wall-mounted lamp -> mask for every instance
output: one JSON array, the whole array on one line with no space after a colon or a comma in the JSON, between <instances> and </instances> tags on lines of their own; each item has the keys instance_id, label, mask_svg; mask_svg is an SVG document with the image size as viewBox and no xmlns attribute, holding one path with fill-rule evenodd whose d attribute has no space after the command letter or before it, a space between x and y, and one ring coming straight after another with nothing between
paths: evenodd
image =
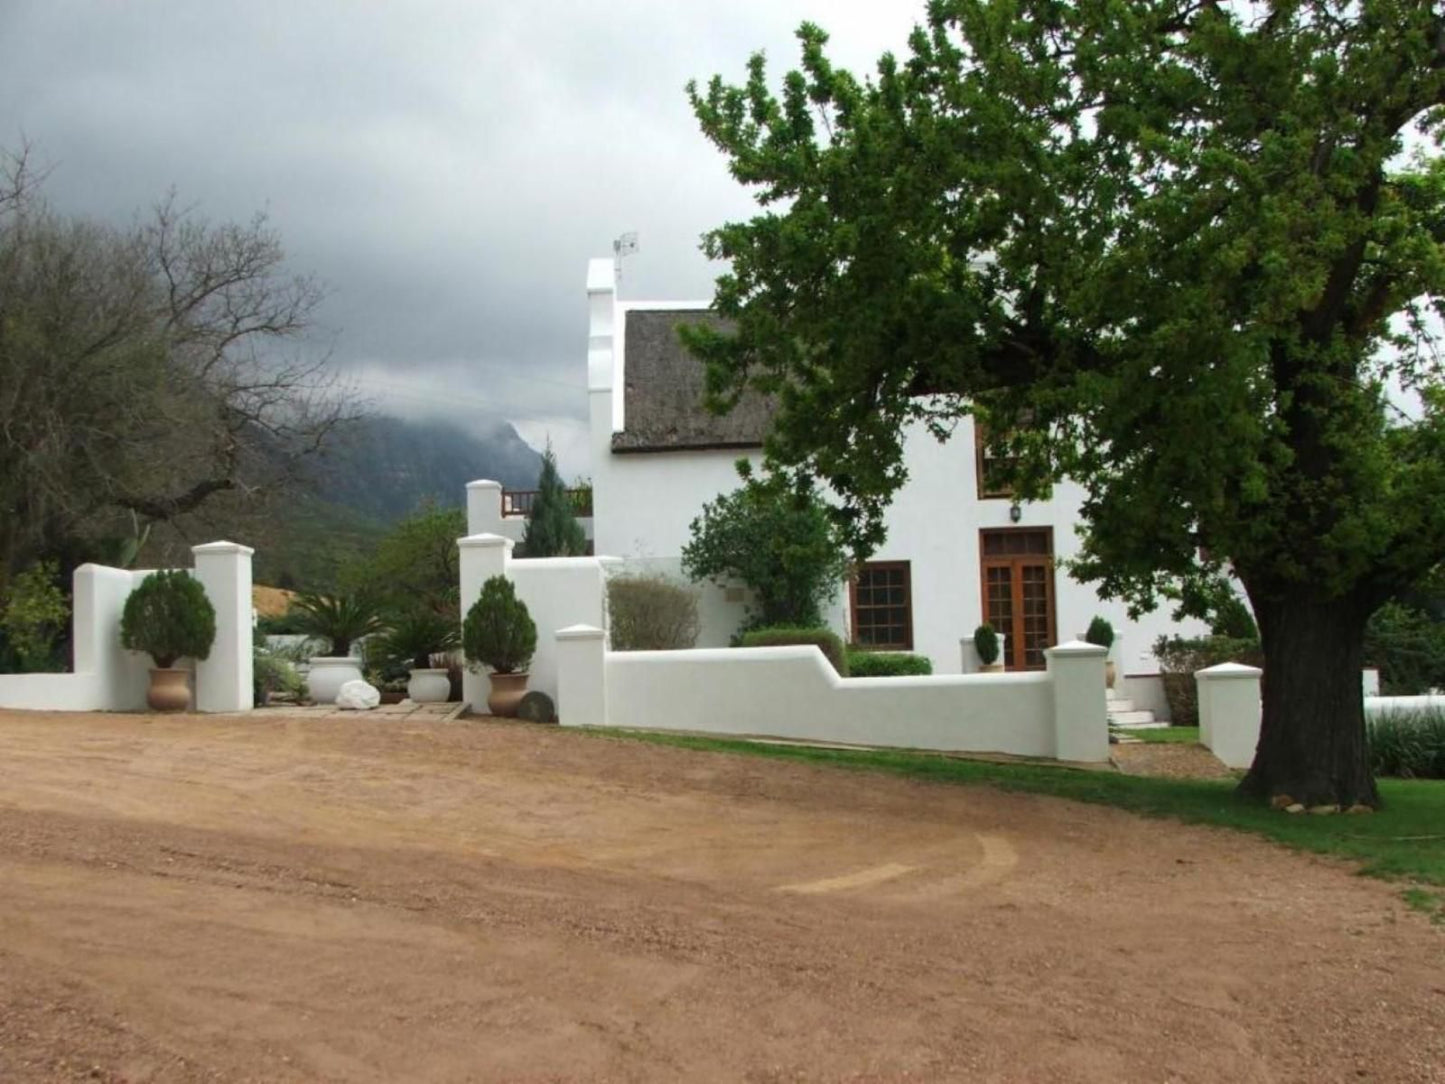
<instances>
[{"instance_id":1,"label":"wall-mounted lamp","mask_svg":"<svg viewBox=\"0 0 1445 1084\"><path fill-rule=\"evenodd\" d=\"M1010 522L1017 524L1021 520L1022 512L1020 504L1016 502L1010 506L1009 513Z\"/></svg>"}]
</instances>

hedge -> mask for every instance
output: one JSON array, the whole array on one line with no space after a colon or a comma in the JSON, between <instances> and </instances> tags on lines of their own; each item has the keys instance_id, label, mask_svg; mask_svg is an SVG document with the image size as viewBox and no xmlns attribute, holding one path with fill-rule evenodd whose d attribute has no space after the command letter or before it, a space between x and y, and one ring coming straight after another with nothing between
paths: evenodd
<instances>
[{"instance_id":1,"label":"hedge","mask_svg":"<svg viewBox=\"0 0 1445 1084\"><path fill-rule=\"evenodd\" d=\"M882 652L862 650L848 650L847 663L849 675L855 677L891 677L932 675L932 661L926 656L901 652Z\"/></svg>"},{"instance_id":2,"label":"hedge","mask_svg":"<svg viewBox=\"0 0 1445 1084\"><path fill-rule=\"evenodd\" d=\"M765 627L744 632L738 639L738 647L756 647L812 644L819 647L838 673L842 676L849 676L849 661L841 639L829 629L821 628Z\"/></svg>"}]
</instances>

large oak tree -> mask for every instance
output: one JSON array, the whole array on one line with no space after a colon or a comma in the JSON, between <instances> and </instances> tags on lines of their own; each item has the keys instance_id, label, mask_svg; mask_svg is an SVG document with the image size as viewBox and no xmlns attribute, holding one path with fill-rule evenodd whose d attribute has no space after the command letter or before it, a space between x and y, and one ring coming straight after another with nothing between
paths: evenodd
<instances>
[{"instance_id":1,"label":"large oak tree","mask_svg":"<svg viewBox=\"0 0 1445 1084\"><path fill-rule=\"evenodd\" d=\"M1445 165L1437 152L1445 93L1445 22L1438 5L1417 0L1334 0L1221 5L1210 0L932 0L902 59L887 54L867 81L831 66L820 28L801 28L802 62L774 91L758 55L744 84L688 88L701 125L763 207L756 217L711 231L704 248L731 267L718 281L716 308L734 323L731 335L692 328L688 342L709 364L710 395L721 409L749 383L777 395L781 409L767 447L772 460L820 474L842 498L846 527L863 552L880 539L887 501L907 477L900 439L906 422L924 419L943 437L971 410L1012 440L1026 496L1067 475L1084 485L1082 556L1073 572L1143 609L1166 597L1203 612L1229 573L1243 583L1258 618L1266 661L1262 739L1244 791L1322 804L1378 801L1367 761L1359 671L1366 618L1445 556L1445 406L1434 344L1445 281Z\"/></svg>"}]
</instances>

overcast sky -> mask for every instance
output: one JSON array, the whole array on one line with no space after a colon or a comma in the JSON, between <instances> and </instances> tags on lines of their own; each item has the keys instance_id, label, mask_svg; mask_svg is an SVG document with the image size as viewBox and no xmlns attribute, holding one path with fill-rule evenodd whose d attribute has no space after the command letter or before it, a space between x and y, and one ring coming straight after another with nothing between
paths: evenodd
<instances>
[{"instance_id":1,"label":"overcast sky","mask_svg":"<svg viewBox=\"0 0 1445 1084\"><path fill-rule=\"evenodd\" d=\"M505 416L535 443L550 431L570 476L588 469L581 437L585 409L585 266L625 230L638 232L641 252L624 262L624 298L706 299L717 270L697 250L702 231L748 213L752 204L699 131L683 92L688 78L741 80L749 53L763 48L776 71L797 61L793 30L807 18L831 31L837 61L870 71L883 50L901 51L923 3L816 0L564 0L355 2L303 0L0 0L0 147L14 149L27 138L38 161L52 169L45 191L59 210L127 222L171 188L211 219L245 219L264 209L286 245L289 267L318 275L329 291L320 322L335 335L335 363L358 379L379 409L408 416L442 416L473 424Z\"/></svg>"}]
</instances>

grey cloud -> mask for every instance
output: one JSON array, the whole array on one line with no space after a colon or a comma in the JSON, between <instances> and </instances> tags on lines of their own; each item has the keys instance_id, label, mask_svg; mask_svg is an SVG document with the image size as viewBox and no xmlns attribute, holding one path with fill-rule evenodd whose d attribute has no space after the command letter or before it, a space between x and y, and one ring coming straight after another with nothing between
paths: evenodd
<instances>
[{"instance_id":1,"label":"grey cloud","mask_svg":"<svg viewBox=\"0 0 1445 1084\"><path fill-rule=\"evenodd\" d=\"M233 2L181 0L0 0L0 146L15 146L24 134L54 170L46 190L64 211L123 221L172 187L211 219L244 218L263 208L284 240L292 268L318 274L330 291L320 321L334 332L333 362L368 389L384 410L490 424L498 416L516 420L529 439L573 425L567 455L582 456L576 436L585 417L585 264L625 229L640 233L643 252L627 261L624 297L705 298L716 273L697 249L700 233L752 207L697 129L682 91L688 78L740 77L749 52L765 47L779 69L796 59L791 30L806 17L831 29L842 61L865 68L884 48L900 46L922 6L763 0L482 3Z\"/></svg>"}]
</instances>

